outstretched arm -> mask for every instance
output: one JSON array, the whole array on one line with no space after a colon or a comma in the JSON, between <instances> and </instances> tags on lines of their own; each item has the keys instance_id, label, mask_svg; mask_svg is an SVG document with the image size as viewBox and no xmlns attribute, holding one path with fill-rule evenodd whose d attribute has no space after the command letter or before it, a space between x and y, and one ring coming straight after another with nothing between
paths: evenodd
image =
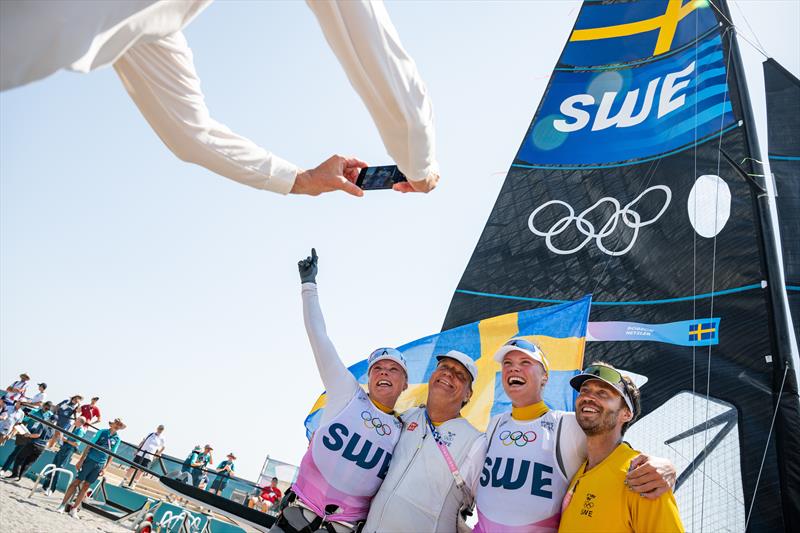
<instances>
[{"instance_id":1,"label":"outstretched arm","mask_svg":"<svg viewBox=\"0 0 800 533\"><path fill-rule=\"evenodd\" d=\"M410 182L397 184L394 189L404 192L428 192L436 186L439 178L439 170L435 152L435 134L432 105L425 85L414 61L405 50L383 4L364 0L343 2L307 0L308 5L316 17L328 43L348 76L350 82L365 104L375 123L388 153Z\"/></svg>"},{"instance_id":2,"label":"outstretched arm","mask_svg":"<svg viewBox=\"0 0 800 533\"><path fill-rule=\"evenodd\" d=\"M127 91L146 120L168 148L181 160L202 166L218 174L246 185L283 194L291 193L317 195L328 191L342 190L359 197L363 193L353 183L360 167L367 165L355 159L334 156L312 170L306 171L260 147L251 140L237 134L212 118L204 100L199 77L195 69L192 53L182 32L176 32L157 41L136 44L113 64Z\"/></svg>"},{"instance_id":3,"label":"outstretched arm","mask_svg":"<svg viewBox=\"0 0 800 533\"><path fill-rule=\"evenodd\" d=\"M326 418L340 412L352 398L358 387L358 383L342 362L333 343L328 336L323 315L319 303L316 280L318 258L315 249L312 249L312 255L298 263L298 268L302 284L302 292L304 321L307 333L319 372L327 393Z\"/></svg>"},{"instance_id":4,"label":"outstretched arm","mask_svg":"<svg viewBox=\"0 0 800 533\"><path fill-rule=\"evenodd\" d=\"M649 456L645 454L640 454L632 460L629 473L626 478L626 483L631 490L649 499L655 499L673 488L676 482L676 473L675 466L667 459Z\"/></svg>"}]
</instances>

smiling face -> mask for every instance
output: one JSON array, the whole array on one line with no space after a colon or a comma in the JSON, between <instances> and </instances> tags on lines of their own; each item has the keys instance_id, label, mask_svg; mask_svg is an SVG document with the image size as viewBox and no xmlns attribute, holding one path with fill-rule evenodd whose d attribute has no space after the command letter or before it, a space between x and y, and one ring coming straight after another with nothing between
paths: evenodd
<instances>
[{"instance_id":1,"label":"smiling face","mask_svg":"<svg viewBox=\"0 0 800 533\"><path fill-rule=\"evenodd\" d=\"M458 411L468 401L472 394L471 381L471 375L464 365L454 359L446 357L440 360L437 367L432 373L428 383L428 404L442 404L447 405Z\"/></svg>"},{"instance_id":2,"label":"smiling face","mask_svg":"<svg viewBox=\"0 0 800 533\"><path fill-rule=\"evenodd\" d=\"M616 431L620 431L623 424L632 418L632 414L626 405L619 391L607 383L597 379L589 379L582 384L575 404L576 410L576 420L587 436L599 435Z\"/></svg>"},{"instance_id":3,"label":"smiling face","mask_svg":"<svg viewBox=\"0 0 800 533\"><path fill-rule=\"evenodd\" d=\"M528 355L520 351L515 350L508 353L504 356L502 364L502 383L505 392L511 400L514 407L522 407L534 404L542 400L543 388L547 381L547 375L542 364L534 360Z\"/></svg>"},{"instance_id":4,"label":"smiling face","mask_svg":"<svg viewBox=\"0 0 800 533\"><path fill-rule=\"evenodd\" d=\"M394 361L389 359L383 359L373 364L369 371L368 378L368 382L369 394L372 399L389 408L393 409L399 396L407 387L407 379L406 374L402 367Z\"/></svg>"}]
</instances>

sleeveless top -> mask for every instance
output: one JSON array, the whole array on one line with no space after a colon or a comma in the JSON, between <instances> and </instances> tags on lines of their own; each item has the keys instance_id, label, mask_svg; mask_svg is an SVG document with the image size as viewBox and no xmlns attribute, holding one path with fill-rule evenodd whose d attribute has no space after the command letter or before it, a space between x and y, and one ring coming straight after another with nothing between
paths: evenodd
<instances>
[{"instance_id":1,"label":"sleeveless top","mask_svg":"<svg viewBox=\"0 0 800 533\"><path fill-rule=\"evenodd\" d=\"M341 412L316 430L301 463L297 479L292 488L300 500L320 516L324 516L326 506L334 505L339 508L328 516L328 520L352 522L362 520L367 516L371 501L386 476L395 446L402 431L402 424L396 416L385 413L375 406L364 391L359 386L351 400Z\"/></svg>"},{"instance_id":2,"label":"sleeveless top","mask_svg":"<svg viewBox=\"0 0 800 533\"><path fill-rule=\"evenodd\" d=\"M476 501L478 521L474 531L478 533L555 533L559 528L561 502L570 481L563 469L564 461L558 455L561 424L567 422L564 411L549 411L537 419L525 421L514 420L509 412L499 415L492 420L487 431L489 445L477 490ZM574 458L567 464L575 464Z\"/></svg>"}]
</instances>

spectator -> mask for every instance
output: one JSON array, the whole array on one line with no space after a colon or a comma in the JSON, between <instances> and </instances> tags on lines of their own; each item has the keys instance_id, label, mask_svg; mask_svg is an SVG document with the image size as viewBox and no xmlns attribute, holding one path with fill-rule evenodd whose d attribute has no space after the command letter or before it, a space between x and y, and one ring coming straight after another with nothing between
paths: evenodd
<instances>
[{"instance_id":1,"label":"spectator","mask_svg":"<svg viewBox=\"0 0 800 533\"><path fill-rule=\"evenodd\" d=\"M196 462L199 456L202 451L202 447L200 445L196 445L191 452L184 461L182 465L180 473L176 478L187 484L192 484L192 475L191 477L192 464Z\"/></svg>"},{"instance_id":2,"label":"spectator","mask_svg":"<svg viewBox=\"0 0 800 533\"><path fill-rule=\"evenodd\" d=\"M28 407L39 408L46 400L48 394L44 391L48 388L46 383L39 383L38 388L39 392L34 395L29 401L23 401L23 406Z\"/></svg>"},{"instance_id":3,"label":"spectator","mask_svg":"<svg viewBox=\"0 0 800 533\"><path fill-rule=\"evenodd\" d=\"M262 488L259 495L252 498L250 507L257 508L263 512L273 511L277 511L280 502L283 495L281 491L278 487L278 477L273 477L269 486Z\"/></svg>"},{"instance_id":4,"label":"spectator","mask_svg":"<svg viewBox=\"0 0 800 533\"><path fill-rule=\"evenodd\" d=\"M80 415L86 419L88 425L99 424L101 421L101 414L100 410L96 404L100 397L92 397L90 404L86 404L80 407Z\"/></svg>"},{"instance_id":5,"label":"spectator","mask_svg":"<svg viewBox=\"0 0 800 533\"><path fill-rule=\"evenodd\" d=\"M139 465L144 468L148 468L150 464L156 457L161 455L165 447L165 440L162 434L164 430L164 425L159 425L155 432L151 433L142 440L137 447L137 451L134 457L134 463ZM143 471L131 466L126 473L125 478L131 477L129 484L129 488L134 488L136 484L143 474Z\"/></svg>"},{"instance_id":6,"label":"spectator","mask_svg":"<svg viewBox=\"0 0 800 533\"><path fill-rule=\"evenodd\" d=\"M216 469L217 475L211 487L210 491L215 494L218 495L224 490L231 475L235 471L234 462L237 459L233 453L229 453L226 460L224 460L218 464Z\"/></svg>"},{"instance_id":7,"label":"spectator","mask_svg":"<svg viewBox=\"0 0 800 533\"><path fill-rule=\"evenodd\" d=\"M9 479L15 476L19 482L27 471L30 466L38 459L44 449L54 430L49 426L37 420L31 419L28 426L30 432L24 444L20 447L13 464L12 472L5 478ZM53 416L51 409L52 405L51 402L46 402L41 409L32 413L35 416L47 421L51 420Z\"/></svg>"},{"instance_id":8,"label":"spectator","mask_svg":"<svg viewBox=\"0 0 800 533\"><path fill-rule=\"evenodd\" d=\"M6 389L7 393L3 399L4 403L7 405L12 405L18 399L23 399L30 379L27 373L20 374L20 379L14 382Z\"/></svg>"},{"instance_id":9,"label":"spectator","mask_svg":"<svg viewBox=\"0 0 800 533\"><path fill-rule=\"evenodd\" d=\"M208 481L208 477L205 471L209 464L213 463L211 453L213 449L210 444L206 444L202 453L198 454L191 466L192 485L197 488L204 490Z\"/></svg>"},{"instance_id":10,"label":"spectator","mask_svg":"<svg viewBox=\"0 0 800 533\"><path fill-rule=\"evenodd\" d=\"M21 401L17 400L10 406L3 405L5 409L1 415L0 413L0 446L13 436L16 425L21 423L25 415Z\"/></svg>"},{"instance_id":11,"label":"spectator","mask_svg":"<svg viewBox=\"0 0 800 533\"><path fill-rule=\"evenodd\" d=\"M75 395L70 398L63 400L56 405L55 422L57 426L63 430L67 430L73 423L83 397L79 395ZM61 431L55 430L53 437L48 444L47 448L54 448L56 441L61 441ZM84 426L87 420L84 417Z\"/></svg>"},{"instance_id":12,"label":"spectator","mask_svg":"<svg viewBox=\"0 0 800 533\"><path fill-rule=\"evenodd\" d=\"M12 472L13 467L16 459L26 445L29 441L28 435L17 435L15 448L11 452L0 470ZM51 414L50 412L52 405L48 400L41 408L30 412L32 415L43 418L45 412ZM25 423L26 433L34 433L38 423L31 418L22 419ZM24 413L21 400L18 400L15 404L20 404L19 411Z\"/></svg>"},{"instance_id":13,"label":"spectator","mask_svg":"<svg viewBox=\"0 0 800 533\"><path fill-rule=\"evenodd\" d=\"M65 436L62 444L55 456L52 463L57 468L62 468L64 464L69 464L74 453L79 448L80 442L73 437L83 437L86 432L86 420L82 417L78 417L71 431L72 435ZM42 480L42 486L46 491L48 497L58 485L59 473L55 472L46 476ZM52 483L49 482L52 477Z\"/></svg>"},{"instance_id":14,"label":"spectator","mask_svg":"<svg viewBox=\"0 0 800 533\"><path fill-rule=\"evenodd\" d=\"M75 496L75 500L70 511L70 516L75 517L89 488L99 477L103 476L108 465L112 459L103 449L115 454L121 441L118 431L124 430L126 426L121 419L117 418L109 423L109 429L104 429L97 432L92 441L97 447L87 446L76 465L78 472L76 479L70 484L66 491L63 499L56 511L60 513L64 512L68 502Z\"/></svg>"}]
</instances>

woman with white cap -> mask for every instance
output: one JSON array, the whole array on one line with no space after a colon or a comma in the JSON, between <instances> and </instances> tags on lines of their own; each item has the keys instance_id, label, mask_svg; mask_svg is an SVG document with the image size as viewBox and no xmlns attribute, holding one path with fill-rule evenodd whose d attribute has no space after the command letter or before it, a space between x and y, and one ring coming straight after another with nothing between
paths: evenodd
<instances>
[{"instance_id":1,"label":"woman with white cap","mask_svg":"<svg viewBox=\"0 0 800 533\"><path fill-rule=\"evenodd\" d=\"M496 352L494 358L501 364L503 389L511 401L513 410L493 416L487 429L488 448L476 496L478 520L474 532L523 533L557 532L559 525L562 501L570 481L586 457L586 436L576 422L575 413L549 409L543 400L543 391L550 375L551 367L548 359L538 345L525 338L512 338ZM669 490L675 479L674 467L666 460L639 456L634 463L641 469L628 475L628 488L649 498L654 498Z\"/></svg>"},{"instance_id":2,"label":"woman with white cap","mask_svg":"<svg viewBox=\"0 0 800 533\"><path fill-rule=\"evenodd\" d=\"M326 524L336 531L353 531L358 523L366 518L371 501L384 479L396 444L402 431L402 423L393 411L397 398L407 387L407 369L403 354L394 348L378 348L368 357L368 394L343 364L327 333L317 294L316 280L318 256L313 248L310 256L298 263L301 282L305 326L320 375L326 390L326 404L318 428L313 435L288 499L293 501L283 510L271 532L314 531Z\"/></svg>"}]
</instances>

